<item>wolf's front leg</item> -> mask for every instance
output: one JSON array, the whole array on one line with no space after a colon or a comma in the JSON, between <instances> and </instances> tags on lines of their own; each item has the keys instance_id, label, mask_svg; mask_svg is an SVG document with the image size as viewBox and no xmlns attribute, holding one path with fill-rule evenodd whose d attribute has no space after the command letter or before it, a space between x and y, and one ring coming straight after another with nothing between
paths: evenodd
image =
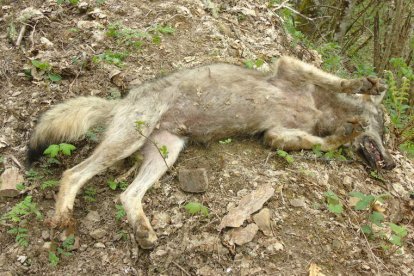
<instances>
[{"instance_id":1,"label":"wolf's front leg","mask_svg":"<svg viewBox=\"0 0 414 276\"><path fill-rule=\"evenodd\" d=\"M386 89L385 84L380 81L380 79L369 77L357 79L344 79L324 71L310 64L301 61L295 58L285 56L280 58L275 64L274 69L275 73L274 80L281 79L287 80L295 84L306 83L311 83L317 86L319 86L331 92L337 93L358 94L378 95Z\"/></svg>"},{"instance_id":2,"label":"wolf's front leg","mask_svg":"<svg viewBox=\"0 0 414 276\"><path fill-rule=\"evenodd\" d=\"M352 142L356 137L362 133L366 124L358 117L351 118L331 135L324 137L316 136L302 130L296 129L287 129L278 127L265 132L264 139L267 144L274 148L286 150L291 150L312 149L315 145L320 145L322 151L328 151L336 149L342 145Z\"/></svg>"},{"instance_id":3,"label":"wolf's front leg","mask_svg":"<svg viewBox=\"0 0 414 276\"><path fill-rule=\"evenodd\" d=\"M141 201L146 192L174 163L177 159L179 154L185 143L185 139L172 134L166 131L161 131L153 133L143 148L144 160L137 176L131 184L121 195L121 201L127 214L128 220L135 232L135 236L137 241L141 247L147 249L153 247L157 238L155 233L150 223L143 210ZM163 147L164 145L168 152L167 156L163 156L157 147Z\"/></svg>"},{"instance_id":4,"label":"wolf's front leg","mask_svg":"<svg viewBox=\"0 0 414 276\"><path fill-rule=\"evenodd\" d=\"M353 94L379 95L387 89L386 85L381 79L372 77L363 77L365 78L355 79L348 79L350 80L345 79L341 81L341 88L338 92L342 93Z\"/></svg>"}]
</instances>

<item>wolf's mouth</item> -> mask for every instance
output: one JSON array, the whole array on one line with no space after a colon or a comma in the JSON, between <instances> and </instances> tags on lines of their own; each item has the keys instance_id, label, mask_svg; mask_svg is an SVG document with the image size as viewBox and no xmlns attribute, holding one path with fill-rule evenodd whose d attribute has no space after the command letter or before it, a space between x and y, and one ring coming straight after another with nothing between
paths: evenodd
<instances>
[{"instance_id":1,"label":"wolf's mouth","mask_svg":"<svg viewBox=\"0 0 414 276\"><path fill-rule=\"evenodd\" d=\"M375 169L382 168L384 167L384 158L379 149L377 144L373 139L368 136L364 136L362 140L361 144L360 144L363 156L367 162L369 166Z\"/></svg>"}]
</instances>

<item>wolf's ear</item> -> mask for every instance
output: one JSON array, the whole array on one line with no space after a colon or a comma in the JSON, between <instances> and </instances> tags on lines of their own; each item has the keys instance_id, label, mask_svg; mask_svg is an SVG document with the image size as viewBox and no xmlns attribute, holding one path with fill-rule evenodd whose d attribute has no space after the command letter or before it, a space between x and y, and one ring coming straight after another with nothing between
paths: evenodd
<instances>
[{"instance_id":1,"label":"wolf's ear","mask_svg":"<svg viewBox=\"0 0 414 276\"><path fill-rule=\"evenodd\" d=\"M371 99L374 104L374 105L379 106L381 103L386 94L387 91L386 90L377 95L371 95Z\"/></svg>"}]
</instances>

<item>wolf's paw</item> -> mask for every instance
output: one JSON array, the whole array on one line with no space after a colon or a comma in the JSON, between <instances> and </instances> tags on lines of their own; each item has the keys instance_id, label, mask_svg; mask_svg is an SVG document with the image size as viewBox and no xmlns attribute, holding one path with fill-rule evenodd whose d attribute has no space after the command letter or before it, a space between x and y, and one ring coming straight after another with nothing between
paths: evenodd
<instances>
[{"instance_id":1,"label":"wolf's paw","mask_svg":"<svg viewBox=\"0 0 414 276\"><path fill-rule=\"evenodd\" d=\"M365 78L345 80L341 81L341 86L342 92L350 94L360 94L375 95L379 95L379 94L387 89L387 87L383 80L373 77L367 77Z\"/></svg>"},{"instance_id":2,"label":"wolf's paw","mask_svg":"<svg viewBox=\"0 0 414 276\"><path fill-rule=\"evenodd\" d=\"M149 228L145 225L140 224L142 225L138 225L136 230L135 231L135 238L141 248L146 249L152 249L155 245L157 240L157 236L152 227Z\"/></svg>"},{"instance_id":3,"label":"wolf's paw","mask_svg":"<svg viewBox=\"0 0 414 276\"><path fill-rule=\"evenodd\" d=\"M70 228L74 228L75 224L75 220L72 216L70 212L65 212L67 213L60 214L56 214L52 217L51 218L47 218L44 223L49 227L53 229L56 228L61 229Z\"/></svg>"}]
</instances>

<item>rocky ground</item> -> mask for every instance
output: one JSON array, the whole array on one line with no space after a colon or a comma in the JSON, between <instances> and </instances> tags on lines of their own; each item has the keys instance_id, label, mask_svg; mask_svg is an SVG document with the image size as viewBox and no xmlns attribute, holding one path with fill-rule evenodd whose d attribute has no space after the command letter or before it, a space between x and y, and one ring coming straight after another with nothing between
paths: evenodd
<instances>
[{"instance_id":1,"label":"rocky ground","mask_svg":"<svg viewBox=\"0 0 414 276\"><path fill-rule=\"evenodd\" d=\"M291 153L295 160L290 163L259 143L257 138L234 138L207 146L190 145L180 157L175 167L148 192L144 199L146 213L150 218L159 238L157 246L151 251L138 248L127 222L117 208L120 189L112 190L106 183L126 172L132 166L133 157L95 177L76 199L74 215L78 223L74 244L66 247L58 232L51 231L33 214L20 214L21 221L2 220L0 226L0 275L215 275L355 275L359 274L414 275L413 205L409 195L414 191L414 164L397 151L392 153L398 165L394 170L375 177L358 161L341 161L318 157L308 152ZM216 62L257 64L264 71L272 59L283 54L289 54L315 64L321 63L317 53L293 42L283 30L277 7L269 5L268 1L211 1L207 0L153 1L81 1L77 4L38 0L24 1L0 0L0 141L1 171L14 168L24 184L19 195L0 200L0 215L4 215L27 196L31 196L44 218L53 213L56 188L41 188L45 181L59 179L62 172L85 158L98 143L100 130L91 131L84 140L76 143L77 148L72 156L59 156L60 164L50 164L44 159L28 171L24 167L27 141L39 115L52 105L79 95L94 95L107 98L119 98L126 94L129 87L178 69ZM182 191L177 176L182 169L205 168L209 184L205 193L195 194ZM355 211L355 198L348 195L353 190L369 195L390 194L383 204L374 203L364 211ZM247 209L246 220L235 229L221 227L226 213ZM374 209L386 218L381 227L373 225L374 235L364 235L360 229ZM335 215L327 209L325 193L332 190L344 205L343 213ZM402 247L390 243L391 232L389 221L402 226L409 232L402 240ZM208 208L208 215L190 215L184 206L195 201ZM16 234L7 232L18 228L27 229L27 245L16 243ZM53 260L49 252L53 252L60 260Z\"/></svg>"}]
</instances>

